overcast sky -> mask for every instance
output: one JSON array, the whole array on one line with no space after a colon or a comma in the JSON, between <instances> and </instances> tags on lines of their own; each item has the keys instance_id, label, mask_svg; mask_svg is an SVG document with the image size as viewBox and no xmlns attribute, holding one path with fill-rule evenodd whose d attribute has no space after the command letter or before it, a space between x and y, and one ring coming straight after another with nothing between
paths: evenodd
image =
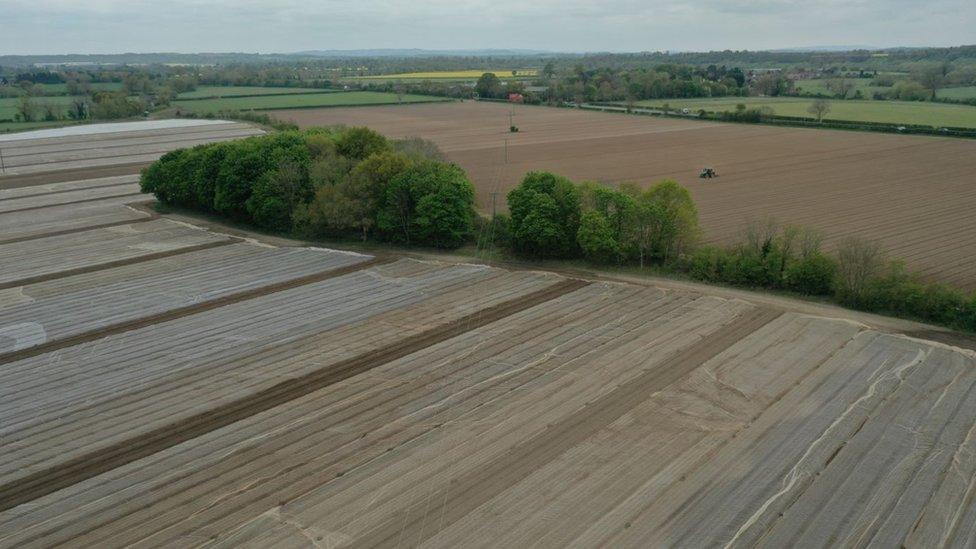
<instances>
[{"instance_id":1,"label":"overcast sky","mask_svg":"<svg viewBox=\"0 0 976 549\"><path fill-rule=\"evenodd\" d=\"M0 0L0 54L112 53L127 52L288 52L317 49L417 48L446 49L519 48L559 51L701 51L713 49L758 49L836 45L903 46L976 44L976 0L587 0L253 0Z\"/></svg>"}]
</instances>

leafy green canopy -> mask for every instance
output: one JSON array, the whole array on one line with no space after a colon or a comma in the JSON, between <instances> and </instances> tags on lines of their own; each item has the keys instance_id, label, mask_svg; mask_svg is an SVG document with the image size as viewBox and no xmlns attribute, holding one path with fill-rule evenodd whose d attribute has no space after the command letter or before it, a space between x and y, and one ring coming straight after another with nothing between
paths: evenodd
<instances>
[{"instance_id":1,"label":"leafy green canopy","mask_svg":"<svg viewBox=\"0 0 976 549\"><path fill-rule=\"evenodd\" d=\"M142 172L142 191L154 193L161 202L223 215L275 231L295 231L314 236L354 232L366 238L375 230L378 236L391 241L447 248L460 247L472 234L474 190L461 168L435 160L442 155L433 144L412 140L403 147L364 127L282 132L247 139L172 151Z\"/></svg>"}]
</instances>

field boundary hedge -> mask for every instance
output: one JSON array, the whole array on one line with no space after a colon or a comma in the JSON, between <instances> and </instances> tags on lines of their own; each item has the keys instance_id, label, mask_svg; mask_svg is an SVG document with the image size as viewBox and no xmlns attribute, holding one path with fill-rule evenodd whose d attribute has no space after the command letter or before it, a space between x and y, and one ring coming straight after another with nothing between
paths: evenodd
<instances>
[{"instance_id":1,"label":"field boundary hedge","mask_svg":"<svg viewBox=\"0 0 976 549\"><path fill-rule=\"evenodd\" d=\"M629 110L625 105L615 103L599 102L578 106L583 109L643 116L652 116L685 119L693 119L750 124L762 124L801 127L862 131L908 135L928 135L946 137L976 138L976 128L943 127L890 123L877 123L827 119L821 122L809 118L774 115L762 115L759 121L740 120L728 117L722 112L707 111L703 116L696 110L690 114L651 112L656 107L638 107ZM563 108L576 108L571 105Z\"/></svg>"},{"instance_id":2,"label":"field boundary hedge","mask_svg":"<svg viewBox=\"0 0 976 549\"><path fill-rule=\"evenodd\" d=\"M345 90L335 90L321 89L321 90L298 92L278 92L262 94L254 94L234 95L222 96L216 95L212 96L190 97L178 97L173 101L187 101L208 100L231 99L243 98L293 96L312 95L326 94L347 93Z\"/></svg>"},{"instance_id":3,"label":"field boundary hedge","mask_svg":"<svg viewBox=\"0 0 976 549\"><path fill-rule=\"evenodd\" d=\"M306 106L261 107L253 108L244 108L232 109L244 112L254 112L284 110L297 110L320 109L343 108L375 107L397 105L408 105L421 104L440 103L457 102L457 99L449 98L443 99L435 99L403 102L399 103L376 103L354 104L330 105ZM173 103L177 107L181 106L178 103L185 100L178 100ZM232 98L216 98L216 100L227 99ZM303 95L301 94L282 94L285 95ZM211 101L215 98L207 98ZM343 94L348 92L339 92ZM203 115L197 114L198 117Z\"/></svg>"}]
</instances>

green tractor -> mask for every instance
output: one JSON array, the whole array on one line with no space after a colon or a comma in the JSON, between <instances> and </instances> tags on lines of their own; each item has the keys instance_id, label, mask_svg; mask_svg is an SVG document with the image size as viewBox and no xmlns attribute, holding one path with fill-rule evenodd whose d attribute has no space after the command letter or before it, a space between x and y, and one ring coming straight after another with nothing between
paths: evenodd
<instances>
[{"instance_id":1,"label":"green tractor","mask_svg":"<svg viewBox=\"0 0 976 549\"><path fill-rule=\"evenodd\" d=\"M706 167L701 170L698 177L703 179L707 178L711 179L712 178L718 177L718 173L714 169L709 167Z\"/></svg>"}]
</instances>

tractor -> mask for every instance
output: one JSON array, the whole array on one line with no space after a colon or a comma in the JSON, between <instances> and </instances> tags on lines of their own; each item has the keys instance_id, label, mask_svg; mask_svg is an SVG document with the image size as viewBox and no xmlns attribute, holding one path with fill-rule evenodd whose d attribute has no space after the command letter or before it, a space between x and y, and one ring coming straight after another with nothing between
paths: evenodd
<instances>
[{"instance_id":1,"label":"tractor","mask_svg":"<svg viewBox=\"0 0 976 549\"><path fill-rule=\"evenodd\" d=\"M706 167L701 170L699 174L699 178L713 178L718 177L718 173L714 169L709 167Z\"/></svg>"}]
</instances>

